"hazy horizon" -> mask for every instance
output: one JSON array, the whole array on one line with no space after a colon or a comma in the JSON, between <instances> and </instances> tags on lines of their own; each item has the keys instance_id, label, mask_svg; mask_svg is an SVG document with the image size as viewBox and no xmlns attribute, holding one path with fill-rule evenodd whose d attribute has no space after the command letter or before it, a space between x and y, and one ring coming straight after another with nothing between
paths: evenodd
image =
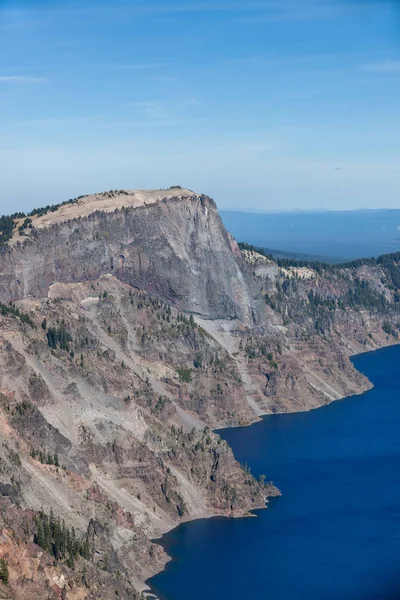
<instances>
[{"instance_id":1,"label":"hazy horizon","mask_svg":"<svg viewBox=\"0 0 400 600\"><path fill-rule=\"evenodd\" d=\"M261 247L277 251L347 260L376 256L397 252L400 248L400 209L372 209L361 211L283 211L258 212L221 210L221 217L226 228L238 241L245 242Z\"/></svg>"},{"instance_id":2,"label":"hazy horizon","mask_svg":"<svg viewBox=\"0 0 400 600\"><path fill-rule=\"evenodd\" d=\"M392 211L400 210L400 202L398 206L373 206L369 207L365 206L354 207L314 206L309 207L297 206L292 206L276 208L266 208L242 204L227 206L220 202L218 197L208 193L216 203L219 212L237 212L253 214L276 214L321 213L354 213ZM7 201L4 197L0 197L0 214L11 214L19 211L28 213L34 208L55 204L80 196L98 193L114 189L167 189L172 186L167 186L160 188L133 188L133 186L122 188L119 185L114 187L94 190L84 192L80 192L76 194L65 194L61 196L60 193L51 193L44 188L42 195L39 188L35 198L31 197L25 197L11 203ZM192 190L197 193L206 193L202 190L194 189L187 186L179 186ZM264 205L269 203L265 201Z\"/></svg>"},{"instance_id":3,"label":"hazy horizon","mask_svg":"<svg viewBox=\"0 0 400 600\"><path fill-rule=\"evenodd\" d=\"M219 212L244 212L254 214L266 214L270 213L277 214L300 213L336 213L340 212L349 213L355 213L372 212L376 211L380 212L400 210L400 207L373 207L369 208L365 207L355 208L326 208L322 207L306 208L299 207L295 208L273 209L265 209L253 207L231 207L221 207Z\"/></svg>"}]
</instances>

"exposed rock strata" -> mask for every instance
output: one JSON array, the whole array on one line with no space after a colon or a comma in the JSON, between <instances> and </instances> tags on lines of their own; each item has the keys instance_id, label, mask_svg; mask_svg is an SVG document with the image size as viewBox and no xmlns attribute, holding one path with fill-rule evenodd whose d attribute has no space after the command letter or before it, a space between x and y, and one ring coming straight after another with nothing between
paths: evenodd
<instances>
[{"instance_id":1,"label":"exposed rock strata","mask_svg":"<svg viewBox=\"0 0 400 600\"><path fill-rule=\"evenodd\" d=\"M92 280L108 273L137 288L145 290L182 309L210 318L228 318L251 319L252 301L240 266L241 254L223 227L214 202L210 198L186 192L171 198L160 197L148 204L122 206L111 212L90 212L83 217L77 216L61 222L54 218L43 222L44 216L34 221L29 236L0 250L0 301L7 302L29 297L46 297L50 285L55 282L78 282ZM109 207L114 205L113 199L108 201Z\"/></svg>"}]
</instances>

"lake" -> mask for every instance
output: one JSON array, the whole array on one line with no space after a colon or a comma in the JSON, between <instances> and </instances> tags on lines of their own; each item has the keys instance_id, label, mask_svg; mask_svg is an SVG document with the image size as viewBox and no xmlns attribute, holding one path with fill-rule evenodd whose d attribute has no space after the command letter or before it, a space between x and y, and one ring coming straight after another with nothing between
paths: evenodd
<instances>
[{"instance_id":1,"label":"lake","mask_svg":"<svg viewBox=\"0 0 400 600\"><path fill-rule=\"evenodd\" d=\"M223 430L218 433L231 445L238 460L249 465L256 476L263 473L279 487L283 495L271 501L266 510L255 511L258 518L213 518L183 524L163 537L163 545L173 558L164 571L151 580L152 589L167 600L394 600L400 597L400 345L354 357L355 366L369 377L376 387L362 395L337 401L330 405L310 412L269 416L250 427Z\"/></svg>"}]
</instances>

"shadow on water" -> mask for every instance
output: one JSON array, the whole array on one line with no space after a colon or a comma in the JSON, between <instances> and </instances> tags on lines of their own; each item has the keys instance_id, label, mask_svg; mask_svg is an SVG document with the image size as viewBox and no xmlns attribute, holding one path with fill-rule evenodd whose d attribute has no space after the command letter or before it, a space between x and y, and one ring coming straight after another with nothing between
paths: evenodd
<instances>
[{"instance_id":1,"label":"shadow on water","mask_svg":"<svg viewBox=\"0 0 400 600\"><path fill-rule=\"evenodd\" d=\"M173 558L164 571L150 580L151 589L167 600L243 600L249 598L280 600L400 600L400 345L357 356L353 360L356 368L368 376L376 387L365 393L310 412L268 416L250 427L221 430L220 435L231 445L238 460L249 465L256 476L263 473L277 484L284 495L271 501L267 510L255 511L258 518L239 519L219 518L205 519L183 524L162 537L162 545Z\"/></svg>"}]
</instances>

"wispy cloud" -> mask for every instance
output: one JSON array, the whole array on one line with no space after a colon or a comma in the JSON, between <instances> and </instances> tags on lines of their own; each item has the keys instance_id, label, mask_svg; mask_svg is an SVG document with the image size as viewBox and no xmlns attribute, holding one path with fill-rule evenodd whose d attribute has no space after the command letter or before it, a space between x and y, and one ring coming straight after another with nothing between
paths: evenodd
<instances>
[{"instance_id":1,"label":"wispy cloud","mask_svg":"<svg viewBox=\"0 0 400 600\"><path fill-rule=\"evenodd\" d=\"M335 52L327 53L315 52L317 53L301 54L291 54L287 55L283 54L269 54L240 57L233 58L229 60L229 64L233 64L260 67L270 66L311 64L318 63L325 68L328 63L336 62L339 58L346 60L353 59L358 53L345 53ZM361 52L359 56L364 56Z\"/></svg>"},{"instance_id":2,"label":"wispy cloud","mask_svg":"<svg viewBox=\"0 0 400 600\"><path fill-rule=\"evenodd\" d=\"M141 128L156 127L156 128L161 126L166 127L185 127L193 125L198 123L198 119L177 119L173 118L157 119L147 119L121 121L103 121L98 124L105 127L123 128L134 127Z\"/></svg>"},{"instance_id":3,"label":"wispy cloud","mask_svg":"<svg viewBox=\"0 0 400 600\"><path fill-rule=\"evenodd\" d=\"M40 13L43 15L61 15L80 16L98 14L109 14L118 18L130 16L135 17L158 16L189 13L246 12L265 10L272 6L279 6L279 0L254 0L222 1L218 2L210 0L209 1L195 2L170 3L166 1L162 3L141 3L130 4L126 2L121 2L111 5L94 4L85 6L74 4L66 7L58 8L51 8Z\"/></svg>"},{"instance_id":4,"label":"wispy cloud","mask_svg":"<svg viewBox=\"0 0 400 600\"><path fill-rule=\"evenodd\" d=\"M151 115L144 115L146 116L136 115L134 119L120 120L115 120L111 118L99 115L94 117L89 116L76 118L62 117L55 118L31 119L24 120L8 121L7 125L13 127L52 127L68 127L77 126L97 131L100 128L140 128L145 129L149 127L163 127L186 126L193 125L198 120L187 118L177 118L168 116L164 117Z\"/></svg>"},{"instance_id":5,"label":"wispy cloud","mask_svg":"<svg viewBox=\"0 0 400 600\"><path fill-rule=\"evenodd\" d=\"M386 61L370 64L364 65L360 68L364 71L374 72L389 73L400 73L400 60L398 61Z\"/></svg>"},{"instance_id":6,"label":"wispy cloud","mask_svg":"<svg viewBox=\"0 0 400 600\"><path fill-rule=\"evenodd\" d=\"M306 100L312 98L313 94L308 92L286 92L288 93L283 93L279 94L279 98L287 100Z\"/></svg>"},{"instance_id":7,"label":"wispy cloud","mask_svg":"<svg viewBox=\"0 0 400 600\"><path fill-rule=\"evenodd\" d=\"M378 0L355 0L347 2L343 0L338 2L331 0L324 2L313 0L309 0L305 2L301 2L297 0L282 0L282 2L273 4L273 3L266 7L265 11L259 11L258 14L253 14L242 17L240 21L251 23L274 23L296 21L312 21L327 20L336 18L365 9L368 7L373 8L389 6L388 2L378 2Z\"/></svg>"},{"instance_id":8,"label":"wispy cloud","mask_svg":"<svg viewBox=\"0 0 400 600\"><path fill-rule=\"evenodd\" d=\"M167 3L150 6L135 7L134 11L142 15L171 14L177 13L216 12L250 12L264 10L269 7L279 5L278 1L264 1L214 2L195 2L171 5Z\"/></svg>"},{"instance_id":9,"label":"wispy cloud","mask_svg":"<svg viewBox=\"0 0 400 600\"><path fill-rule=\"evenodd\" d=\"M79 118L73 117L74 118L66 117L50 117L48 118L36 118L23 120L19 120L11 122L11 125L27 127L33 126L35 127L39 126L40 127L51 126L49 127L60 126L65 126L82 125L88 122L88 119L83 117Z\"/></svg>"},{"instance_id":10,"label":"wispy cloud","mask_svg":"<svg viewBox=\"0 0 400 600\"><path fill-rule=\"evenodd\" d=\"M45 83L49 81L48 79L21 75L8 75L6 76L0 76L0 83Z\"/></svg>"},{"instance_id":11,"label":"wispy cloud","mask_svg":"<svg viewBox=\"0 0 400 600\"><path fill-rule=\"evenodd\" d=\"M136 102L131 102L127 104L128 107L133 108L139 110L145 114L147 118L154 119L169 119L169 112L166 107L164 103L159 101L138 101Z\"/></svg>"},{"instance_id":12,"label":"wispy cloud","mask_svg":"<svg viewBox=\"0 0 400 600\"><path fill-rule=\"evenodd\" d=\"M191 109L202 106L202 102L199 99L192 95L188 95L172 105L160 100L145 100L129 102L126 107L135 109L141 113L146 117L150 119L161 120L177 120L179 116L184 115Z\"/></svg>"},{"instance_id":13,"label":"wispy cloud","mask_svg":"<svg viewBox=\"0 0 400 600\"><path fill-rule=\"evenodd\" d=\"M160 106L160 102L156 101L144 100L146 101L138 101L130 102L125 106L132 107L147 108L156 106Z\"/></svg>"},{"instance_id":14,"label":"wispy cloud","mask_svg":"<svg viewBox=\"0 0 400 600\"><path fill-rule=\"evenodd\" d=\"M213 15L219 13L238 18L241 22L258 23L271 23L328 19L369 7L376 7L383 8L392 6L395 0L320 0L242 0L232 1L228 0L195 2L171 2L167 1L158 3L131 3L121 0L115 4L105 4L98 2L86 5L74 2L62 7L41 8L40 15L42 20L41 24L50 23L53 17L83 17L92 18L96 16L109 18L114 21L129 20L136 20L158 17L172 17L186 14L195 17L196 13ZM32 24L32 11L26 11L20 10L18 14L18 22L28 22Z\"/></svg>"},{"instance_id":15,"label":"wispy cloud","mask_svg":"<svg viewBox=\"0 0 400 600\"><path fill-rule=\"evenodd\" d=\"M111 5L96 4L85 6L75 4L60 8L51 8L40 13L51 15L79 16L108 15L114 19L137 19L149 17L163 17L196 13L211 14L219 13L240 15L241 20L257 22L296 20L302 20L312 18L329 17L345 9L363 4L371 4L377 0L354 0L350 2L335 2L331 0L322 4L316 0L310 0L302 2L298 0L260 0L214 1L210 0L201 2L186 2L134 3L121 2Z\"/></svg>"},{"instance_id":16,"label":"wispy cloud","mask_svg":"<svg viewBox=\"0 0 400 600\"><path fill-rule=\"evenodd\" d=\"M180 81L180 78L175 76L158 76L160 77L155 77L154 80L159 81L174 83Z\"/></svg>"},{"instance_id":17,"label":"wispy cloud","mask_svg":"<svg viewBox=\"0 0 400 600\"><path fill-rule=\"evenodd\" d=\"M108 69L117 70L138 70L157 69L161 69L171 67L176 65L173 63L160 62L158 63L123 63L119 64L107 63L100 65L100 67Z\"/></svg>"}]
</instances>

